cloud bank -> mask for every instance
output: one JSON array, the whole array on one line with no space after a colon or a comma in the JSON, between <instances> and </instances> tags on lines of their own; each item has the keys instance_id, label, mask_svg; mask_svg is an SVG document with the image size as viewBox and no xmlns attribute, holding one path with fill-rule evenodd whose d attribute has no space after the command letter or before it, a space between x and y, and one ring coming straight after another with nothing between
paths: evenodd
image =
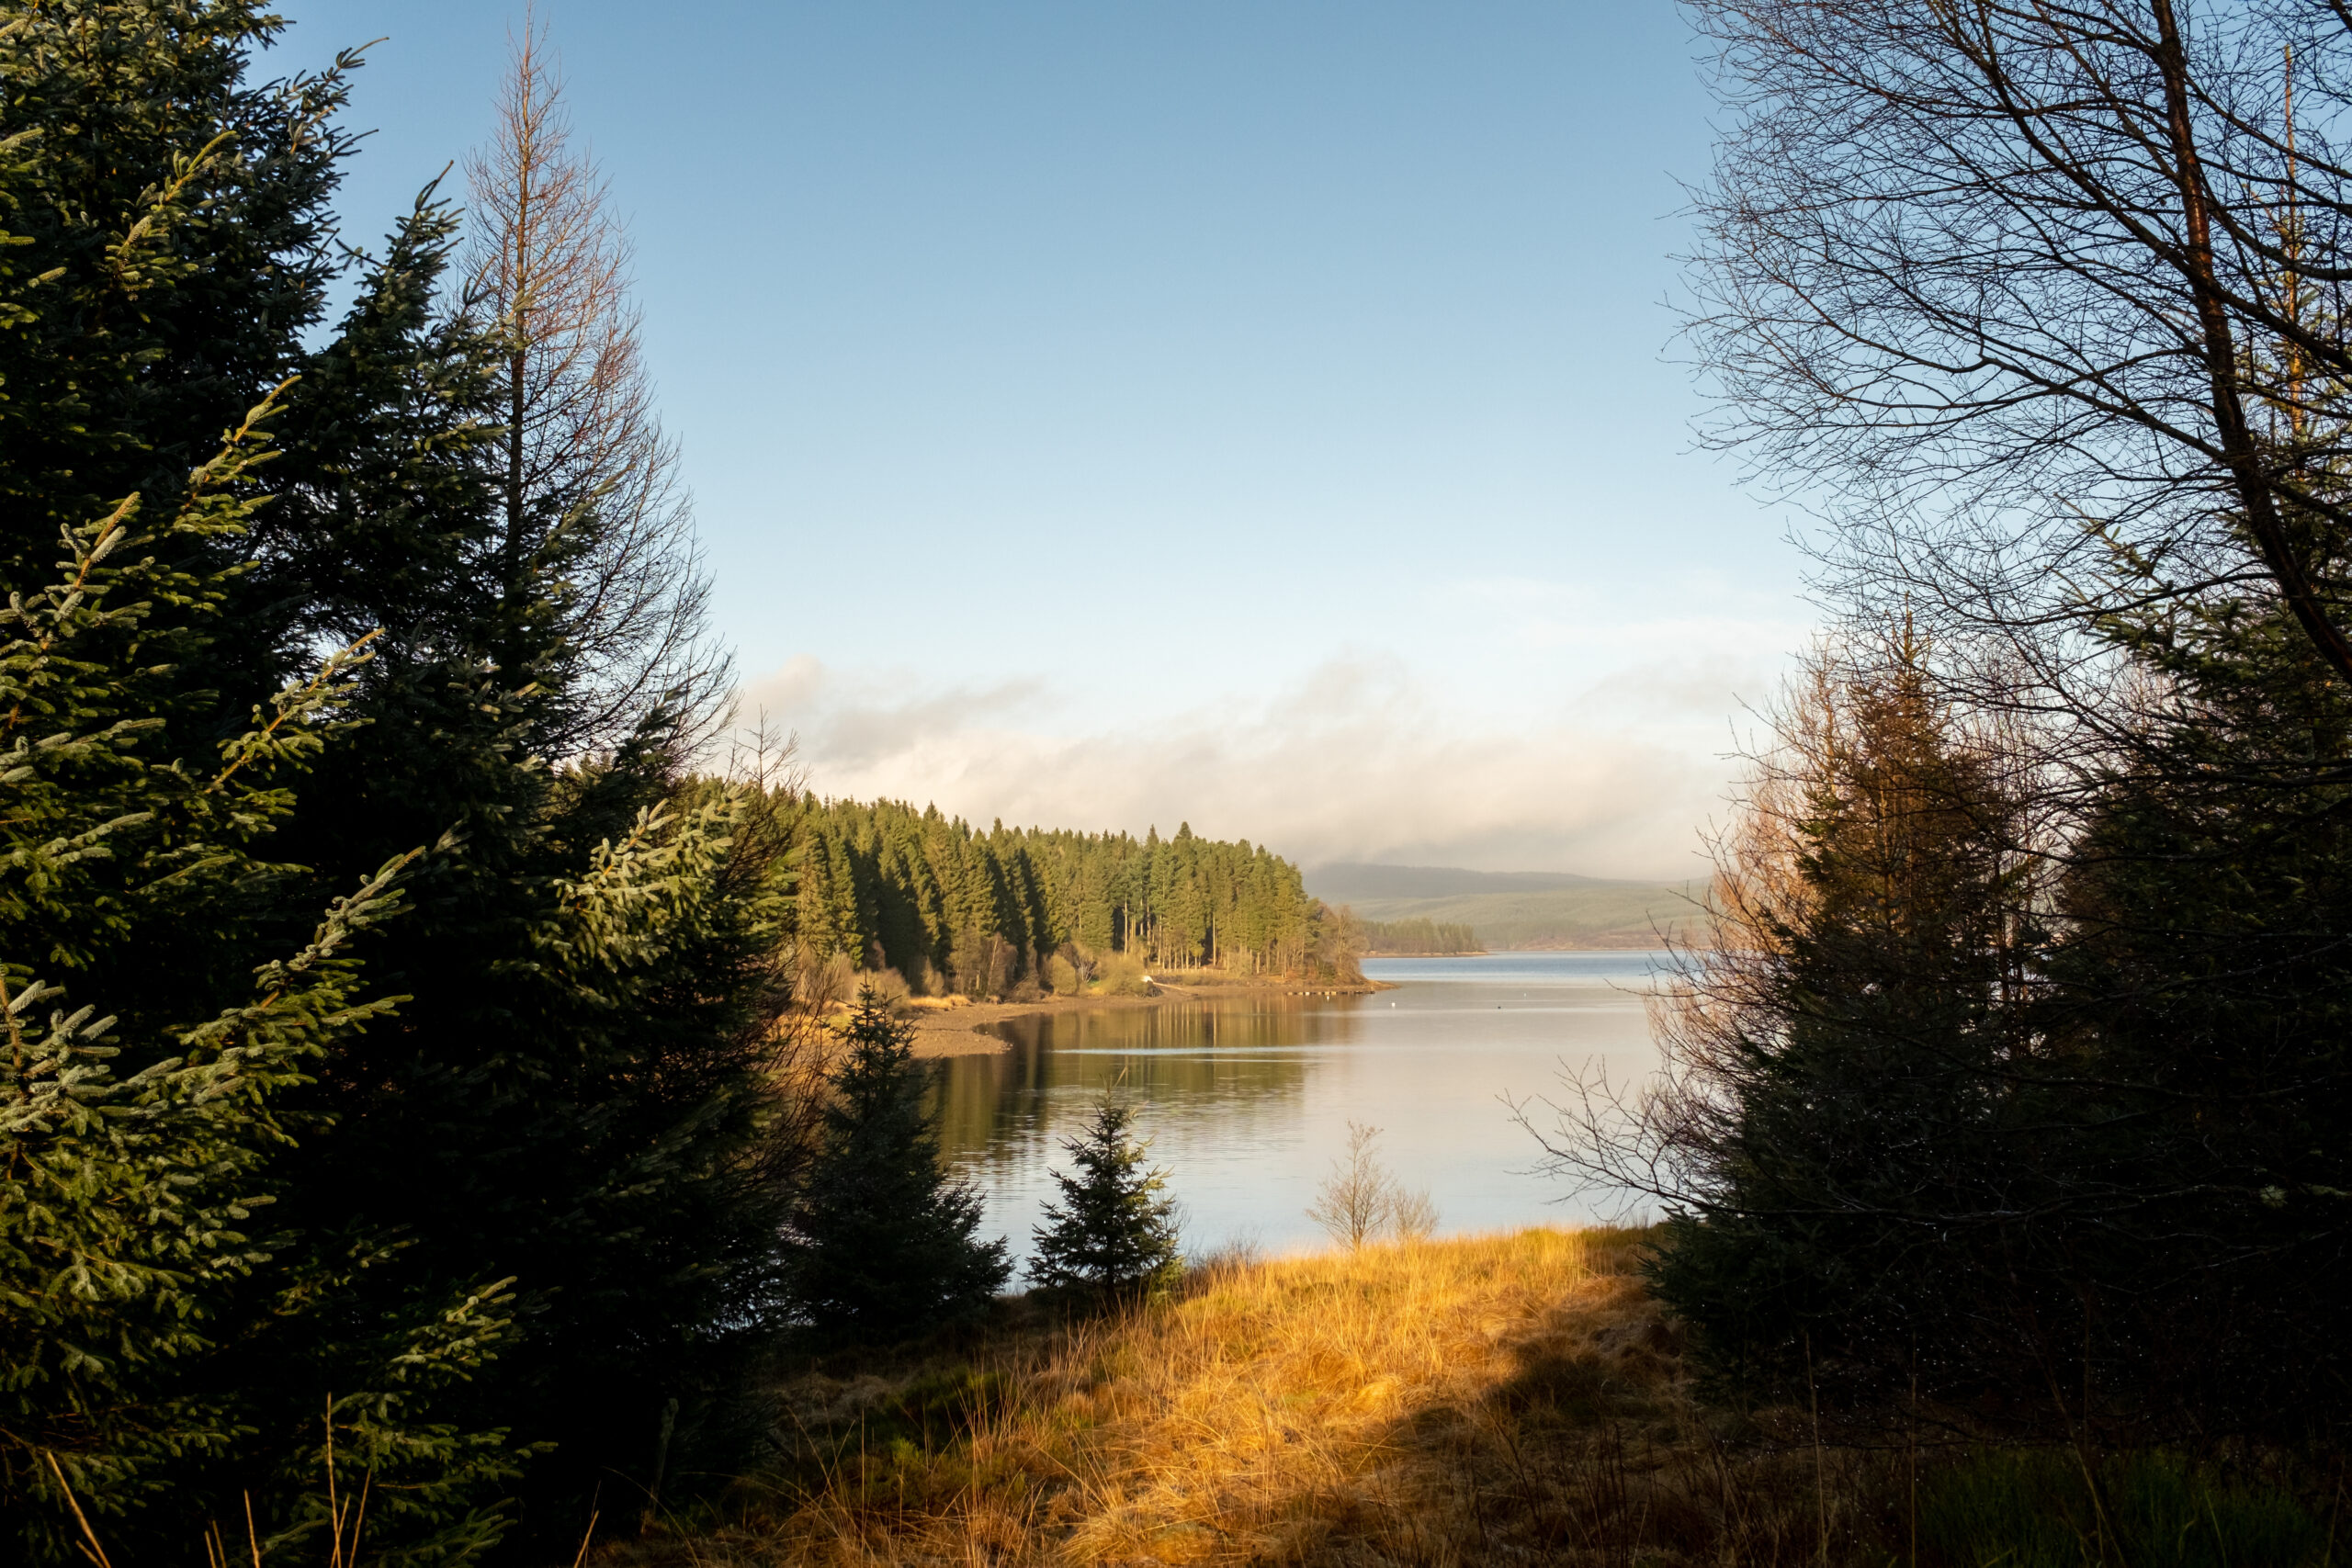
<instances>
[{"instance_id":1,"label":"cloud bank","mask_svg":"<svg viewBox=\"0 0 2352 1568\"><path fill-rule=\"evenodd\" d=\"M1659 877L1694 875L1699 827L1720 813L1727 782L1731 672L1709 659L1623 671L1589 689L1564 712L1507 720L1458 711L1390 658L1336 658L1265 694L1227 697L1172 711L1128 714L1033 678L956 687L873 671L840 670L802 656L742 689L741 714L794 734L811 788L830 796L908 798L978 822L1171 832L1182 820L1210 838L1250 838L1304 865L1347 860Z\"/></svg>"}]
</instances>

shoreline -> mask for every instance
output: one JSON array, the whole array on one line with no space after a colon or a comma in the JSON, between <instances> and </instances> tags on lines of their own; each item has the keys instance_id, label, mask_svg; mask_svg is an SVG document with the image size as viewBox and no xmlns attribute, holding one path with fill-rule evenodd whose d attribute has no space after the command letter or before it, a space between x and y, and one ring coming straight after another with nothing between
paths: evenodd
<instances>
[{"instance_id":1,"label":"shoreline","mask_svg":"<svg viewBox=\"0 0 2352 1568\"><path fill-rule=\"evenodd\" d=\"M1370 979L1360 985L1273 981L1177 980L1156 979L1151 996L1111 995L1048 996L1028 1002L976 1002L960 998L919 998L903 1019L914 1026L913 1052L919 1059L940 1059L1007 1051L1012 1043L991 1031L993 1026L1022 1019L1044 1018L1084 1012L1146 1010L1227 998L1332 995L1370 995L1396 988L1394 983ZM1493 956L1529 953L1651 952L1658 948L1610 946L1482 950L1475 953L1431 954L1365 954L1371 960Z\"/></svg>"},{"instance_id":2,"label":"shoreline","mask_svg":"<svg viewBox=\"0 0 2352 1568\"><path fill-rule=\"evenodd\" d=\"M1359 985L1327 983L1237 981L1189 983L1157 980L1154 996L1051 996L1026 1002L964 1002L948 1005L921 1005L906 1020L914 1025L913 1053L921 1060L1009 1051L1012 1043L990 1031L993 1026L1021 1019L1072 1015L1085 1012L1148 1010L1217 998L1273 996L1369 995L1394 987L1374 980Z\"/></svg>"}]
</instances>

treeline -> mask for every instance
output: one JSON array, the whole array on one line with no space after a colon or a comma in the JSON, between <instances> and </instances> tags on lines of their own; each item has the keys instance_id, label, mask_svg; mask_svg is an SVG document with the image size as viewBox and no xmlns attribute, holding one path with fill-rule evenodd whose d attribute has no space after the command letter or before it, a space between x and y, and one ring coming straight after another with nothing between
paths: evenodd
<instances>
[{"instance_id":1,"label":"treeline","mask_svg":"<svg viewBox=\"0 0 2352 1568\"><path fill-rule=\"evenodd\" d=\"M2352 178L2339 141L2352 97L2352 28L2342 12L2265 1L2189 18L2165 6L1876 7L1702 0L1729 106L1714 186L1700 197L1699 348L1726 398L1724 426L1828 520L1820 577L1842 614L1779 705L1718 850L1711 946L1689 954L1665 1007L1667 1074L1633 1100L1583 1084L1554 1146L1580 1174L1656 1193L1671 1215L1653 1275L1721 1382L1869 1429L2057 1441L2073 1456L2167 1444L2264 1463L2309 1457L2332 1493L2352 1414Z\"/></svg>"},{"instance_id":2,"label":"treeline","mask_svg":"<svg viewBox=\"0 0 2352 1568\"><path fill-rule=\"evenodd\" d=\"M1436 922L1427 918L1414 918L1394 921L1365 920L1358 923L1367 955L1437 955L1471 953L1484 952L1474 929L1467 924Z\"/></svg>"},{"instance_id":3,"label":"treeline","mask_svg":"<svg viewBox=\"0 0 2352 1568\"><path fill-rule=\"evenodd\" d=\"M1182 824L1172 837L1005 828L1000 821L983 832L937 811L897 802L809 801L800 820L803 845L797 906L800 943L816 959L843 954L862 969L898 971L912 991L1004 996L1071 986L1114 953L1131 955L1148 966L1261 976L1352 975L1352 943L1337 920L1304 890L1299 869L1260 846L1200 839Z\"/></svg>"}]
</instances>

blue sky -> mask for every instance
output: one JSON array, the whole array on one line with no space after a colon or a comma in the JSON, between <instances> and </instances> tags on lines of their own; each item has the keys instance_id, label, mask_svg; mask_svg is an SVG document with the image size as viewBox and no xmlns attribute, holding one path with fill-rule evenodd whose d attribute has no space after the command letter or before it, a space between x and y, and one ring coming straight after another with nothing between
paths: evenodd
<instances>
[{"instance_id":1,"label":"blue sky","mask_svg":"<svg viewBox=\"0 0 2352 1568\"><path fill-rule=\"evenodd\" d=\"M1697 397L1671 346L1679 187L1706 168L1710 111L1684 24L1668 4L632 4L541 5L567 74L567 103L631 225L650 359L685 461L748 705L797 730L816 788L926 798L979 818L1196 830L1262 840L1306 862L1354 857L1624 874L1690 871L1694 826L1721 803L1739 702L1764 697L1807 621L1785 523L1736 490L1726 463L1689 450ZM345 187L346 233L363 239L485 133L516 9L432 0L303 0L277 70L382 35L359 79L354 123L376 130Z\"/></svg>"}]
</instances>

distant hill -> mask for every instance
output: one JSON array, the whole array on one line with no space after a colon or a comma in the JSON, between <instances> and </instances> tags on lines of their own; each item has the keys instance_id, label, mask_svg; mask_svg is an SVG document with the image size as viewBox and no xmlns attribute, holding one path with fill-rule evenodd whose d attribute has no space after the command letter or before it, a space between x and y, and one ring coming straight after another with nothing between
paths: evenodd
<instances>
[{"instance_id":1,"label":"distant hill","mask_svg":"<svg viewBox=\"0 0 2352 1568\"><path fill-rule=\"evenodd\" d=\"M1695 936L1704 881L1664 882L1601 879L1558 873L1485 873L1458 868L1337 863L1308 870L1305 876L1307 893L1335 906L1345 905L1364 919L1390 922L1415 919L1472 927L1487 949L1645 948L1657 945L1661 931L1683 941Z\"/></svg>"},{"instance_id":2,"label":"distant hill","mask_svg":"<svg viewBox=\"0 0 2352 1568\"><path fill-rule=\"evenodd\" d=\"M1335 905L1374 899L1451 897L1480 894L1544 892L1587 887L1657 886L1661 884L1618 882L1563 873L1487 873L1458 868L1352 863L1334 863L1307 870L1304 874L1309 894Z\"/></svg>"}]
</instances>

